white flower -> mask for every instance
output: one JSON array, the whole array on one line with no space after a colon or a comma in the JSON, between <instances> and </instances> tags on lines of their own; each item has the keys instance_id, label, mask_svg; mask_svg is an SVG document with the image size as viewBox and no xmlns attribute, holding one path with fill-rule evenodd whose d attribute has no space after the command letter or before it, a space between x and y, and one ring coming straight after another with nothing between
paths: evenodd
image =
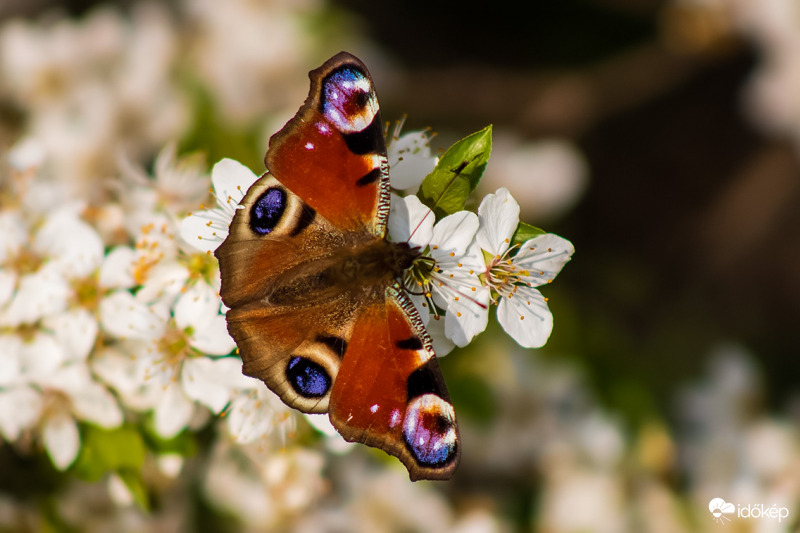
<instances>
[{"instance_id":1,"label":"white flower","mask_svg":"<svg viewBox=\"0 0 800 533\"><path fill-rule=\"evenodd\" d=\"M103 242L95 230L79 218L77 205L67 205L46 217L41 226L28 236L28 225L19 212L7 211L0 218L0 227L5 233L0 253L0 304L7 303L0 311L0 324L11 327L16 327L22 324L31 324L44 317L58 313L65 310L73 293L72 283L76 280L87 278L99 267L103 259ZM32 241L30 246L25 246L28 238Z\"/></svg>"},{"instance_id":2,"label":"white flower","mask_svg":"<svg viewBox=\"0 0 800 533\"><path fill-rule=\"evenodd\" d=\"M200 157L190 155L177 159L175 143L170 143L161 150L155 161L152 178L140 167L124 155L120 154L118 159L124 191L121 195L121 199L129 212L142 212L146 216L162 210L172 213L184 212L201 202L207 195L207 176L205 176L205 164Z\"/></svg>"},{"instance_id":3,"label":"white flower","mask_svg":"<svg viewBox=\"0 0 800 533\"><path fill-rule=\"evenodd\" d=\"M229 434L240 444L251 443L277 433L282 440L296 429L296 421L294 411L290 409L271 391L259 380L240 375L243 380L247 380L242 388L238 389L234 394L226 414L226 427Z\"/></svg>"},{"instance_id":4,"label":"white flower","mask_svg":"<svg viewBox=\"0 0 800 533\"><path fill-rule=\"evenodd\" d=\"M94 346L97 333L97 322L87 310L81 308L43 319L42 328L33 332L30 339L23 341L20 335L7 334L0 337L4 370L0 384L0 431L8 440L16 440L23 430L39 427L45 447L55 466L62 470L67 468L76 457L80 447L80 441L76 420L85 420L107 428L118 426L122 421L122 413L113 396L89 374L86 360Z\"/></svg>"},{"instance_id":5,"label":"white flower","mask_svg":"<svg viewBox=\"0 0 800 533\"><path fill-rule=\"evenodd\" d=\"M39 418L42 408L41 394L29 387L23 385L0 389L0 435L10 442L16 441L24 430L31 428Z\"/></svg>"},{"instance_id":6,"label":"white flower","mask_svg":"<svg viewBox=\"0 0 800 533\"><path fill-rule=\"evenodd\" d=\"M389 231L391 239L396 242L406 242L423 250L423 255L409 271L406 277L406 285L411 298L417 306L423 321L427 323L431 314L438 320L440 310L446 310L444 321L444 335L458 346L465 346L479 333L485 329L487 323L489 292L481 283L478 277L485 266L479 248L474 245L474 237L479 225L478 217L474 213L463 211L447 216L434 225L434 214L413 195L402 198L393 194L389 222ZM448 350L440 345L441 355Z\"/></svg>"},{"instance_id":7,"label":"white flower","mask_svg":"<svg viewBox=\"0 0 800 533\"><path fill-rule=\"evenodd\" d=\"M485 282L492 292L494 302L498 307L497 312L498 322L523 347L541 347L547 340L553 328L553 318L544 297L535 287L551 282L574 252L571 242L552 234L539 235L517 246L511 246L511 240L519 222L519 206L507 189L501 188L494 194L486 195L479 208L480 227L475 236L477 244L488 254L485 270Z\"/></svg>"},{"instance_id":8,"label":"white flower","mask_svg":"<svg viewBox=\"0 0 800 533\"><path fill-rule=\"evenodd\" d=\"M97 371L115 387L132 407L154 410L156 431L164 437L171 437L186 427L192 416L195 402L199 402L215 413L219 413L230 400L234 390L240 384L241 362L238 358L208 359L201 354L220 356L229 354L236 345L227 332L224 315L220 313L221 302L215 288L202 281L196 281L176 298L170 293L160 293L160 299L149 301L141 296L159 294L142 288L135 296L127 291L116 291L103 300L100 307L101 321L106 332L126 341L122 346L132 355L133 361L126 362L112 353L106 353ZM115 363L122 363L122 367L115 367Z\"/></svg>"},{"instance_id":9,"label":"white flower","mask_svg":"<svg viewBox=\"0 0 800 533\"><path fill-rule=\"evenodd\" d=\"M118 427L123 421L122 413L114 397L101 385L93 380L85 364L72 364L62 366L52 374L36 379L37 384L42 391L44 403L42 421L42 434L45 446L56 467L62 470L67 468L74 460L79 450L80 442L76 420L84 420L106 428Z\"/></svg>"},{"instance_id":10,"label":"white flower","mask_svg":"<svg viewBox=\"0 0 800 533\"><path fill-rule=\"evenodd\" d=\"M434 168L439 159L431 154L430 141L433 134L428 130L399 134L404 122L400 121L396 125L387 147L388 162L390 167L390 179L392 188L400 190L416 190L422 181Z\"/></svg>"},{"instance_id":11,"label":"white flower","mask_svg":"<svg viewBox=\"0 0 800 533\"><path fill-rule=\"evenodd\" d=\"M189 244L200 251L213 252L227 237L230 223L235 213L237 207L250 187L258 178L254 173L237 161L230 159L223 159L213 167L211 178L218 207L211 209L189 214L180 224L180 235Z\"/></svg>"},{"instance_id":12,"label":"white flower","mask_svg":"<svg viewBox=\"0 0 800 533\"><path fill-rule=\"evenodd\" d=\"M267 447L260 443L249 445L234 445L226 439L220 439L214 445L202 485L205 496L212 505L225 512L236 516L251 529L262 531L282 531L292 518L301 515L306 507L319 503L329 487L323 475L325 464L324 456L307 448L288 448ZM305 529L312 532L321 529Z\"/></svg>"}]
</instances>

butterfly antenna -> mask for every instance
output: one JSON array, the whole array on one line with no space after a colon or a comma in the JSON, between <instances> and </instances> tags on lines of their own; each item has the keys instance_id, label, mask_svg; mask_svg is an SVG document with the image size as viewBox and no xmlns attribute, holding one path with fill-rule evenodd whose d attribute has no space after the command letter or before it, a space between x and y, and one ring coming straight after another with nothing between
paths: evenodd
<instances>
[{"instance_id":1,"label":"butterfly antenna","mask_svg":"<svg viewBox=\"0 0 800 533\"><path fill-rule=\"evenodd\" d=\"M429 210L425 215L413 229L410 233L410 234L406 242L406 244L408 244L422 224L429 216L434 216L432 210Z\"/></svg>"}]
</instances>

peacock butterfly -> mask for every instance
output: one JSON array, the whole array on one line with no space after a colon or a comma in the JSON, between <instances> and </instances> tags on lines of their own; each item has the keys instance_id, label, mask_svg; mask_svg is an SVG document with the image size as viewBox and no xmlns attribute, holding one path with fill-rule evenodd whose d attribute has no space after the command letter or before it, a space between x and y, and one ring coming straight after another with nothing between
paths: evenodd
<instances>
[{"instance_id":1,"label":"peacock butterfly","mask_svg":"<svg viewBox=\"0 0 800 533\"><path fill-rule=\"evenodd\" d=\"M398 280L421 252L405 243L390 242L386 238L390 199L389 172L384 131L372 78L362 61L343 51L309 74L311 85L308 98L293 118L271 138L265 161L269 171L250 187L230 225L229 235L216 252L222 276L221 297L228 307L227 326L239 348L245 374L260 379L288 405L306 413L328 413L332 424L346 440L362 442L398 457L407 468L411 479L449 479L460 460L460 440L455 415L429 336L418 312Z\"/></svg>"}]
</instances>

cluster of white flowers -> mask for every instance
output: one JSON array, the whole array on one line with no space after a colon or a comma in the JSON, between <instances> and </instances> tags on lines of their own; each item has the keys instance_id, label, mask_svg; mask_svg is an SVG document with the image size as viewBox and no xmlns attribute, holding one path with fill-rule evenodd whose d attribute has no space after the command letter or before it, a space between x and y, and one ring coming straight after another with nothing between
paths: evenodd
<instances>
[{"instance_id":1,"label":"cluster of white flowers","mask_svg":"<svg viewBox=\"0 0 800 533\"><path fill-rule=\"evenodd\" d=\"M205 162L194 156L178 158L172 140L187 137L199 87L212 98L220 125L263 121L267 113L283 115L287 99L296 96L286 80L303 80L314 38L302 30L302 20L319 7L315 4L254 3L245 0L229 2L223 14L213 3L188 1L169 6L139 1L124 12L102 4L76 20L53 13L39 20L7 19L0 26L0 101L16 120L0 122L0 438L27 453L43 447L59 470L67 470L80 454L84 423L112 429L124 424L148 428L165 440L209 422L209 414L224 414L221 433L239 444L262 442L265 436L278 435L281 443L295 428L296 416L257 381L243 376L220 306L218 268L214 259L179 240L178 220L209 197ZM281 34L266 37L285 46L273 56L252 50L253 37L263 38L265 25ZM150 174L141 167L160 150ZM249 33L228 31L230 27L250 28ZM234 87L248 93L231 94Z\"/></svg>"},{"instance_id":2,"label":"cluster of white flowers","mask_svg":"<svg viewBox=\"0 0 800 533\"><path fill-rule=\"evenodd\" d=\"M396 242L406 242L422 251L422 255L409 270L404 281L410 294L433 338L437 354L444 355L455 346L465 346L487 326L490 306L496 306L498 322L522 347L542 347L553 329L553 318L545 298L537 288L551 282L573 254L574 248L569 241L553 234L542 234L512 246L512 239L519 225L520 207L507 189L501 188L495 193L486 195L475 213L464 210L435 221L433 212L412 193L404 197L392 193L388 225L389 237ZM228 235L228 227L236 209L257 176L236 161L227 159L217 163L212 172L213 189L217 200L217 207L190 214L181 224L181 237L201 251L214 251ZM418 188L422 180L436 166L437 158L431 154L428 130L401 135L396 130L387 147L389 161L394 163L390 176L393 189L408 191Z\"/></svg>"},{"instance_id":3,"label":"cluster of white flowers","mask_svg":"<svg viewBox=\"0 0 800 533\"><path fill-rule=\"evenodd\" d=\"M218 414L230 404L227 429L239 441L255 440L289 418L278 415L284 408L276 402L251 400L260 395L264 385L241 374L241 360L230 356L236 346L228 334L220 307L218 269L205 253L196 252L175 238L176 213L170 207L192 201L198 187L175 187L189 182L205 188L205 178L196 165L192 171L174 161L172 148L167 148L158 159L156 176L149 184L122 180L122 197L138 200L116 205L125 221L136 221L138 228L112 227L107 218L77 202L44 203L30 195L47 184L47 159L21 169L6 167L2 182L12 184L0 215L0 228L4 237L0 257L0 432L6 441L19 442L24 437L40 438L57 468L65 469L75 460L80 448L78 420L109 428L123 424L123 413L151 413L157 435L171 439L204 412ZM126 232L132 244L107 245L100 234L119 235ZM181 189L188 197L169 195Z\"/></svg>"}]
</instances>

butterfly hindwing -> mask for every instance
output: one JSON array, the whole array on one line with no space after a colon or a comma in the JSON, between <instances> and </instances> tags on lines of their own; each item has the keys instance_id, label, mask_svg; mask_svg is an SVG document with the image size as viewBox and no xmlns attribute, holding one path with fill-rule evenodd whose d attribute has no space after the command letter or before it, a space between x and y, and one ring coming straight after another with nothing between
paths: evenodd
<instances>
[{"instance_id":1,"label":"butterfly hindwing","mask_svg":"<svg viewBox=\"0 0 800 533\"><path fill-rule=\"evenodd\" d=\"M399 287L388 287L384 301L364 309L356 321L334 385L330 400L330 419L345 439L377 447L399 458L407 468L411 479L449 479L460 458L460 444L455 415L428 335L415 308Z\"/></svg>"},{"instance_id":2,"label":"butterfly hindwing","mask_svg":"<svg viewBox=\"0 0 800 533\"><path fill-rule=\"evenodd\" d=\"M251 186L235 215L226 240L216 251L222 275L221 295L225 304L231 308L227 314L228 329L238 344L245 374L261 379L289 405L305 412L326 412L329 390L322 391L323 385L333 383L344 350L343 337L348 336L359 303L350 294L342 293L331 283L323 286L318 276L335 260L335 251L344 245L345 237L273 177L266 174ZM316 330L300 326L306 322L317 325Z\"/></svg>"},{"instance_id":3,"label":"butterfly hindwing","mask_svg":"<svg viewBox=\"0 0 800 533\"><path fill-rule=\"evenodd\" d=\"M309 96L294 118L279 132L272 137L266 159L267 168L285 185L334 225L344 231L364 231L380 236L384 235L389 196L388 167L385 142L378 101L370 74L363 63L352 55L342 52L309 74L311 85Z\"/></svg>"}]
</instances>

